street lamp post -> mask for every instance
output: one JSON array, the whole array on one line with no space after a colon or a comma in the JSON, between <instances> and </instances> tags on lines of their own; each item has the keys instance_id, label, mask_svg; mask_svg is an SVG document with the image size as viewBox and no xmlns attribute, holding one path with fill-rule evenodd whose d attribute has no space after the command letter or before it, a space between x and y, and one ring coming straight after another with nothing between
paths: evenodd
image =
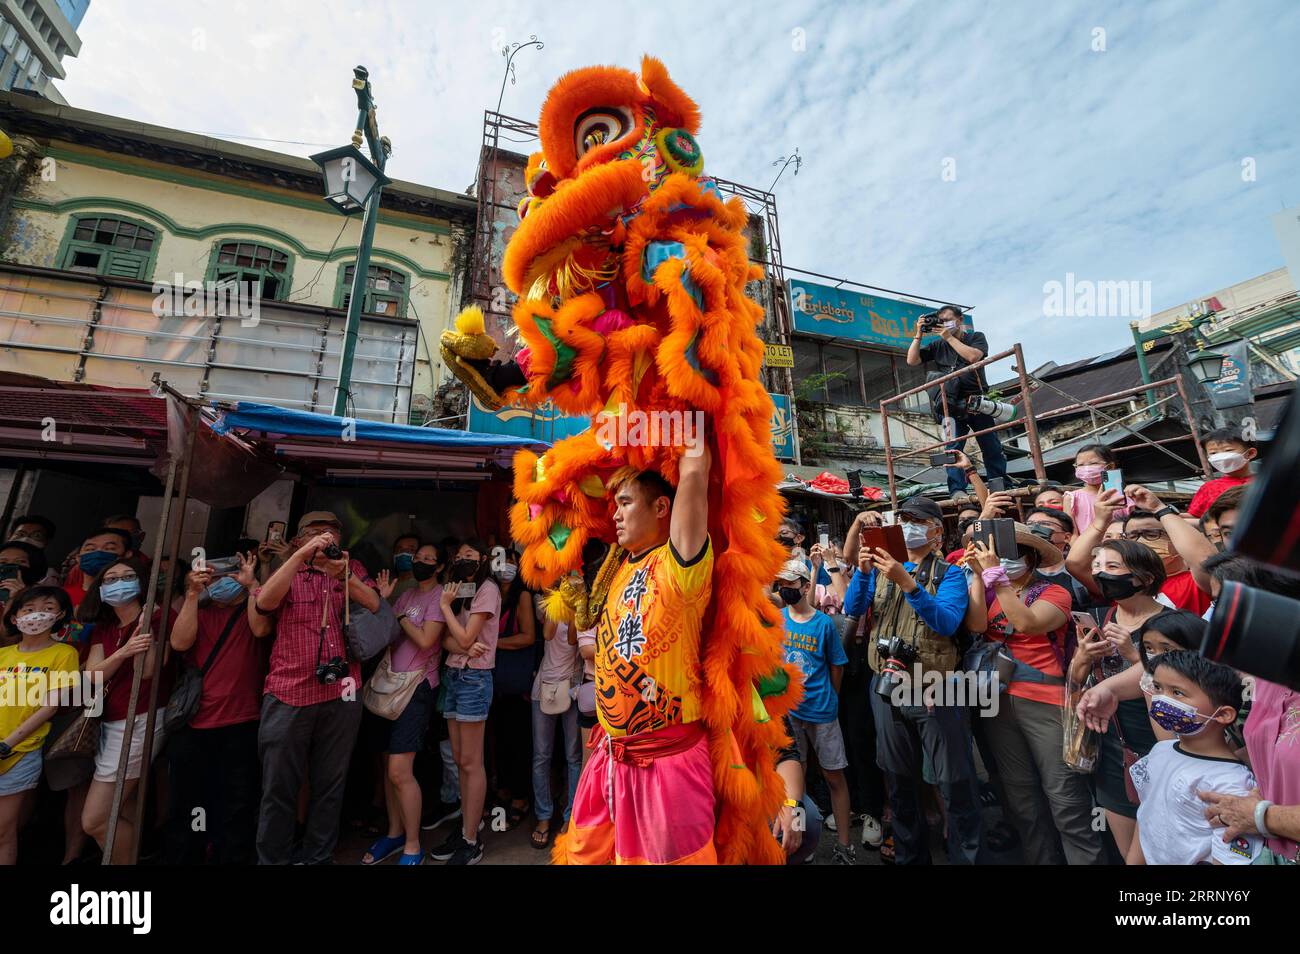
<instances>
[{"instance_id":1,"label":"street lamp post","mask_svg":"<svg viewBox=\"0 0 1300 954\"><path fill-rule=\"evenodd\" d=\"M324 173L327 200L341 213L347 215L363 213L362 232L357 251L332 412L336 416L346 416L360 319L368 286L369 263L377 222L383 187L392 182L383 173L392 148L388 138L379 136L375 104L367 70L363 65L354 69L353 87L357 97L359 113L351 144L312 156ZM368 146L370 160L360 150L363 138Z\"/></svg>"}]
</instances>

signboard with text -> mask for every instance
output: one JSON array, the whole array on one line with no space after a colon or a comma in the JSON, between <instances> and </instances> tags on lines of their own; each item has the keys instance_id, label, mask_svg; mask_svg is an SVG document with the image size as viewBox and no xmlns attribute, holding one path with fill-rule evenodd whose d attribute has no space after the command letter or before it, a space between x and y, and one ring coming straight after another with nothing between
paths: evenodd
<instances>
[{"instance_id":1,"label":"signboard with text","mask_svg":"<svg viewBox=\"0 0 1300 954\"><path fill-rule=\"evenodd\" d=\"M939 306L932 304L919 304L849 289L844 289L790 278L787 283L791 302L795 331L805 334L848 339L885 348L906 351L910 344L920 317L936 310ZM966 317L966 325L970 327L970 319Z\"/></svg>"},{"instance_id":2,"label":"signboard with text","mask_svg":"<svg viewBox=\"0 0 1300 954\"><path fill-rule=\"evenodd\" d=\"M1214 350L1225 355L1221 375L1218 379L1205 385L1214 407L1221 410L1253 403L1253 392L1250 380L1250 365L1248 345L1244 338L1214 346Z\"/></svg>"},{"instance_id":3,"label":"signboard with text","mask_svg":"<svg viewBox=\"0 0 1300 954\"><path fill-rule=\"evenodd\" d=\"M586 430L590 423L589 418L566 416L549 403L540 408L505 407L495 412L487 410L471 392L469 402L467 430L474 433L499 434L527 437L552 443Z\"/></svg>"},{"instance_id":4,"label":"signboard with text","mask_svg":"<svg viewBox=\"0 0 1300 954\"><path fill-rule=\"evenodd\" d=\"M765 363L768 367L779 368L794 368L793 346L787 345L765 343Z\"/></svg>"},{"instance_id":5,"label":"signboard with text","mask_svg":"<svg viewBox=\"0 0 1300 954\"><path fill-rule=\"evenodd\" d=\"M795 456L794 422L790 410L790 400L787 394L770 394L774 404L774 411L771 430L774 453L778 460L793 460Z\"/></svg>"}]
</instances>

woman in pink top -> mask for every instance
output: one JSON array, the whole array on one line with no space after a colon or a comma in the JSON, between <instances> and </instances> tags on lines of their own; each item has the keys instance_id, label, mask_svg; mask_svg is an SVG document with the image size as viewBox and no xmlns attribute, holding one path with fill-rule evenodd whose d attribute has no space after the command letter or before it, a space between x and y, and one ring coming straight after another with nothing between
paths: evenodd
<instances>
[{"instance_id":1,"label":"woman in pink top","mask_svg":"<svg viewBox=\"0 0 1300 954\"><path fill-rule=\"evenodd\" d=\"M387 836L377 840L362 859L362 865L378 864L401 849L400 865L420 865L423 860L420 832L422 793L413 773L414 757L421 748L435 707L445 620L440 606L441 596L439 552L434 545L424 544L414 553L411 572L416 583L399 596L393 608L404 637L391 648L391 665L394 672L424 671L426 675L397 719L392 722L385 752L385 790L388 824ZM387 601L397 581L385 570L377 575L380 596Z\"/></svg>"},{"instance_id":2,"label":"woman in pink top","mask_svg":"<svg viewBox=\"0 0 1300 954\"><path fill-rule=\"evenodd\" d=\"M1255 864L1295 865L1300 862L1300 692L1256 678L1253 701L1245 723L1244 734L1250 765L1258 783L1257 791L1249 796L1235 796L1210 792L1198 793L1205 804L1206 817L1213 823L1227 825L1224 840L1241 835L1264 835L1267 840L1267 849L1255 860Z\"/></svg>"},{"instance_id":3,"label":"woman in pink top","mask_svg":"<svg viewBox=\"0 0 1300 954\"><path fill-rule=\"evenodd\" d=\"M501 607L501 591L491 575L491 559L485 544L467 541L458 548L440 598L440 607L447 624L442 644L446 652L444 714L459 772L462 812L462 829L430 852L430 857L457 865L478 864L484 851L478 837L485 799L487 782L484 764L484 729L493 694L493 676Z\"/></svg>"}]
</instances>

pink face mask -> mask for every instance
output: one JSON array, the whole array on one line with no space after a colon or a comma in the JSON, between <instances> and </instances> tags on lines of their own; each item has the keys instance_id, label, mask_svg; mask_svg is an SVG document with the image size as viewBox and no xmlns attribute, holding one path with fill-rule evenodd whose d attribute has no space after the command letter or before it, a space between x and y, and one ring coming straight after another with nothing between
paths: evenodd
<instances>
[{"instance_id":1,"label":"pink face mask","mask_svg":"<svg viewBox=\"0 0 1300 954\"><path fill-rule=\"evenodd\" d=\"M1089 464L1075 467L1075 475L1078 480L1091 485L1099 485L1103 480L1106 469L1104 465Z\"/></svg>"}]
</instances>

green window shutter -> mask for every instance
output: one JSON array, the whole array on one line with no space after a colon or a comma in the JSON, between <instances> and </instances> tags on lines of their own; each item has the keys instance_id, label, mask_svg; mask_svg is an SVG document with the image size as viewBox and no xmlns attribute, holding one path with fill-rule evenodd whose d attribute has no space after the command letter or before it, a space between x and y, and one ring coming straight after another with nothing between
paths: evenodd
<instances>
[{"instance_id":1,"label":"green window shutter","mask_svg":"<svg viewBox=\"0 0 1300 954\"><path fill-rule=\"evenodd\" d=\"M108 255L108 262L102 273L111 277L117 277L139 279L143 279L146 264L146 260L140 257L113 252Z\"/></svg>"}]
</instances>

